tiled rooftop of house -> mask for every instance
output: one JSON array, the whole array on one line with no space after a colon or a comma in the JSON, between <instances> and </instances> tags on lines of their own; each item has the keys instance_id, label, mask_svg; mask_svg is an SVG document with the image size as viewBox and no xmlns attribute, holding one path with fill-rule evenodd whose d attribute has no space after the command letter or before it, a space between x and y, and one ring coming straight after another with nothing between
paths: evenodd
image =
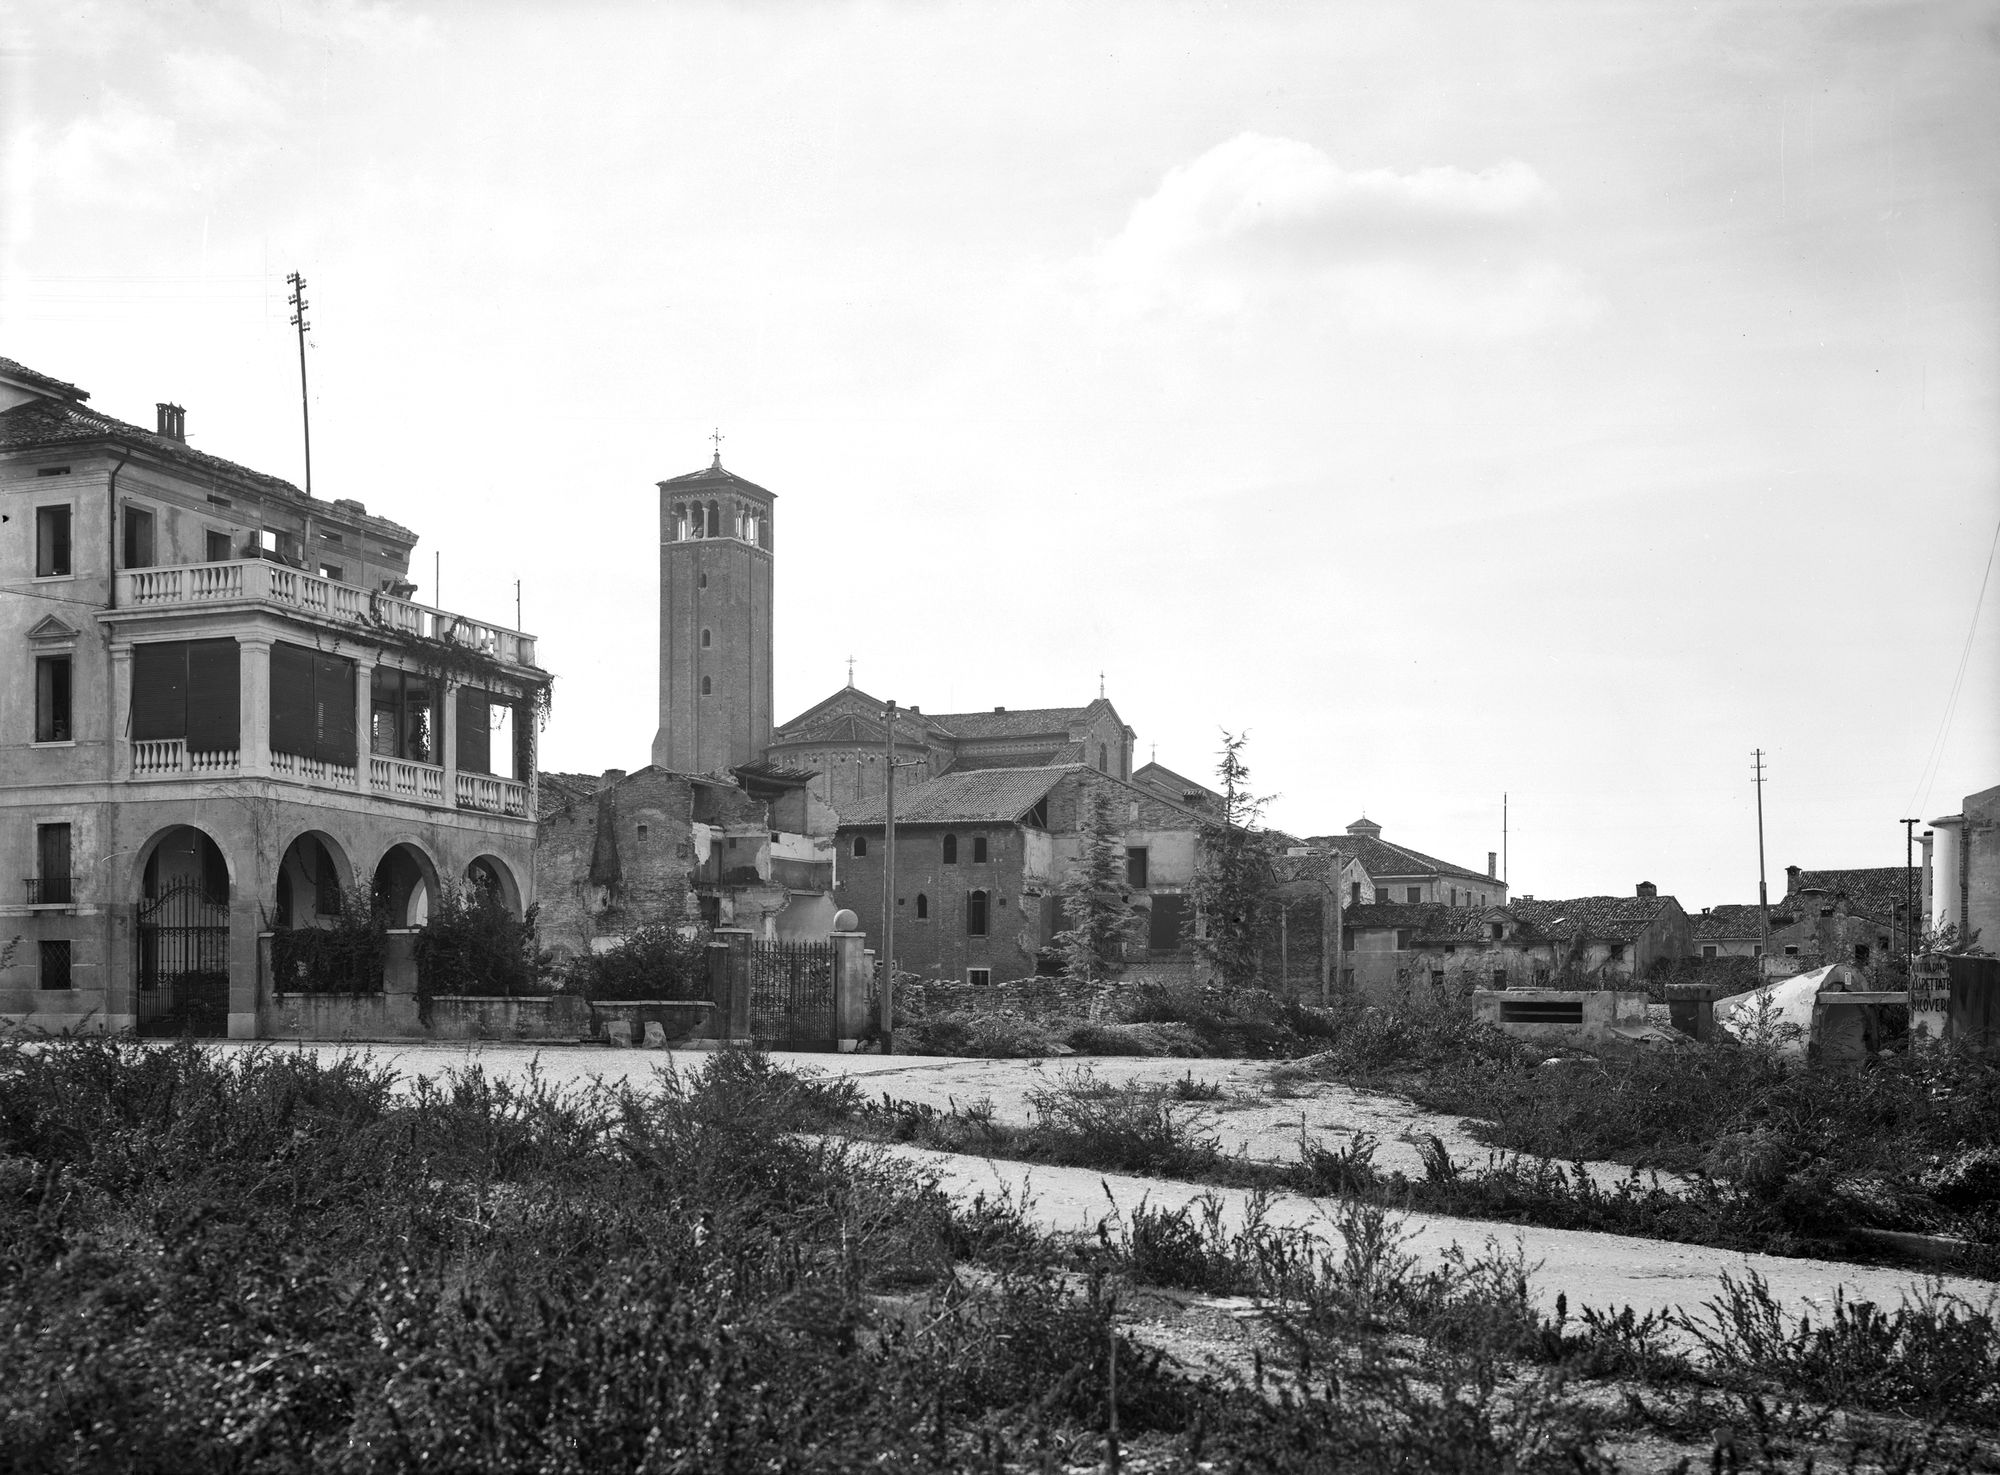
<instances>
[{"instance_id":1,"label":"tiled rooftop of house","mask_svg":"<svg viewBox=\"0 0 2000 1475\"><path fill-rule=\"evenodd\" d=\"M1790 883L1785 909L1803 917L1817 914L1817 908L1802 895L1809 890L1826 893L1829 900L1841 894L1847 895L1850 912L1885 922L1894 920L1905 907L1909 874L1902 866L1838 870L1800 871Z\"/></svg>"},{"instance_id":2,"label":"tiled rooftop of house","mask_svg":"<svg viewBox=\"0 0 2000 1475\"><path fill-rule=\"evenodd\" d=\"M1626 942L1636 937L1674 897L1663 895L1649 897L1605 895L1553 900L1512 900L1506 908L1516 919L1545 936L1559 939L1576 937L1580 930L1585 937Z\"/></svg>"},{"instance_id":3,"label":"tiled rooftop of house","mask_svg":"<svg viewBox=\"0 0 2000 1475\"><path fill-rule=\"evenodd\" d=\"M896 821L899 828L905 824L1008 823L1030 811L1064 776L1082 770L1080 765L996 768L954 771L897 794ZM883 826L886 814L884 797L879 796L859 802L842 815L842 826Z\"/></svg>"}]
</instances>

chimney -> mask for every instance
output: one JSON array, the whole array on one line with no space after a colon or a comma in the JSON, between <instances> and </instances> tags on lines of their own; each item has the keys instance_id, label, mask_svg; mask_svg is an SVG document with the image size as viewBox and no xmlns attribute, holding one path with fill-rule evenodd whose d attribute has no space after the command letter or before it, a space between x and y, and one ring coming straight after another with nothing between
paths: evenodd
<instances>
[{"instance_id":1,"label":"chimney","mask_svg":"<svg viewBox=\"0 0 2000 1475\"><path fill-rule=\"evenodd\" d=\"M1497 879L1497 852L1488 851L1486 875L1491 879Z\"/></svg>"},{"instance_id":2,"label":"chimney","mask_svg":"<svg viewBox=\"0 0 2000 1475\"><path fill-rule=\"evenodd\" d=\"M179 441L185 441L185 408L169 402L156 402L157 434Z\"/></svg>"},{"instance_id":3,"label":"chimney","mask_svg":"<svg viewBox=\"0 0 2000 1475\"><path fill-rule=\"evenodd\" d=\"M996 713L1005 713L1007 709L1003 706L995 706L992 710Z\"/></svg>"},{"instance_id":4,"label":"chimney","mask_svg":"<svg viewBox=\"0 0 2000 1475\"><path fill-rule=\"evenodd\" d=\"M910 713L917 715L921 715L921 707L916 704L912 704L908 709Z\"/></svg>"},{"instance_id":5,"label":"chimney","mask_svg":"<svg viewBox=\"0 0 2000 1475\"><path fill-rule=\"evenodd\" d=\"M628 775L626 770L615 768L608 768L603 773L600 783L602 787L608 787L620 781Z\"/></svg>"},{"instance_id":6,"label":"chimney","mask_svg":"<svg viewBox=\"0 0 2000 1475\"><path fill-rule=\"evenodd\" d=\"M1639 899L1653 899L1657 897L1657 889L1653 882L1646 881L1638 883L1635 896Z\"/></svg>"},{"instance_id":7,"label":"chimney","mask_svg":"<svg viewBox=\"0 0 2000 1475\"><path fill-rule=\"evenodd\" d=\"M1796 892L1798 888L1798 880L1801 868L1795 865L1788 865L1786 869L1788 891Z\"/></svg>"}]
</instances>

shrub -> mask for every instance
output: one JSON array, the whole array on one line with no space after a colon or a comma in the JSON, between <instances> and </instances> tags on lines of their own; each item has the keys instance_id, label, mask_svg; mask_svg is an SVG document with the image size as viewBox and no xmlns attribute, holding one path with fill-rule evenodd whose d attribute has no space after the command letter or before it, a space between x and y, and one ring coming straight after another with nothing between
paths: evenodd
<instances>
[{"instance_id":1,"label":"shrub","mask_svg":"<svg viewBox=\"0 0 2000 1475\"><path fill-rule=\"evenodd\" d=\"M587 998L595 1000L693 999L709 997L707 941L702 935L683 936L678 928L665 924L644 926L628 934L614 948L573 958L566 972L566 985Z\"/></svg>"},{"instance_id":2,"label":"shrub","mask_svg":"<svg viewBox=\"0 0 2000 1475\"><path fill-rule=\"evenodd\" d=\"M281 992L336 994L379 993L383 990L388 922L387 909L371 887L363 885L342 892L339 912L326 925L280 928L272 936L273 985Z\"/></svg>"},{"instance_id":3,"label":"shrub","mask_svg":"<svg viewBox=\"0 0 2000 1475\"><path fill-rule=\"evenodd\" d=\"M439 995L527 996L549 992L545 977L552 960L537 948L534 906L517 919L493 891L482 886L442 886L425 924L419 929L415 947L420 1008Z\"/></svg>"}]
</instances>

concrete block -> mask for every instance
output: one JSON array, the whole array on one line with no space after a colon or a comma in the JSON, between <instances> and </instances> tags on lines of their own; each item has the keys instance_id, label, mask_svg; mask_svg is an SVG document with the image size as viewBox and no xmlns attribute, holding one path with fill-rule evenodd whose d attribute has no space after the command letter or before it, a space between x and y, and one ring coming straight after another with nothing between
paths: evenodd
<instances>
[{"instance_id":1,"label":"concrete block","mask_svg":"<svg viewBox=\"0 0 2000 1475\"><path fill-rule=\"evenodd\" d=\"M667 1044L666 1032L661 1022L657 1020L646 1020L644 1026L644 1047L651 1049L664 1049Z\"/></svg>"}]
</instances>

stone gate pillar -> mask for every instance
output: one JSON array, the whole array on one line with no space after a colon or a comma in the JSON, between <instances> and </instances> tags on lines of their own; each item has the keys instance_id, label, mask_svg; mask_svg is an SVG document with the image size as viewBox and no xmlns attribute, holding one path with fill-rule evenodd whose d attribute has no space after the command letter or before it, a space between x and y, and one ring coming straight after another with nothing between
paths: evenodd
<instances>
[{"instance_id":1,"label":"stone gate pillar","mask_svg":"<svg viewBox=\"0 0 2000 1475\"><path fill-rule=\"evenodd\" d=\"M834 1018L837 1049L842 1052L854 1052L871 1030L870 1010L872 986L873 954L865 945L867 935L860 931L837 931L830 934L833 953Z\"/></svg>"},{"instance_id":2,"label":"stone gate pillar","mask_svg":"<svg viewBox=\"0 0 2000 1475\"><path fill-rule=\"evenodd\" d=\"M719 1041L732 1044L750 1044L752 1039L750 1025L750 952L754 937L748 928L725 927L713 929L709 955L711 996L716 1006L713 1018L716 1036Z\"/></svg>"}]
</instances>

